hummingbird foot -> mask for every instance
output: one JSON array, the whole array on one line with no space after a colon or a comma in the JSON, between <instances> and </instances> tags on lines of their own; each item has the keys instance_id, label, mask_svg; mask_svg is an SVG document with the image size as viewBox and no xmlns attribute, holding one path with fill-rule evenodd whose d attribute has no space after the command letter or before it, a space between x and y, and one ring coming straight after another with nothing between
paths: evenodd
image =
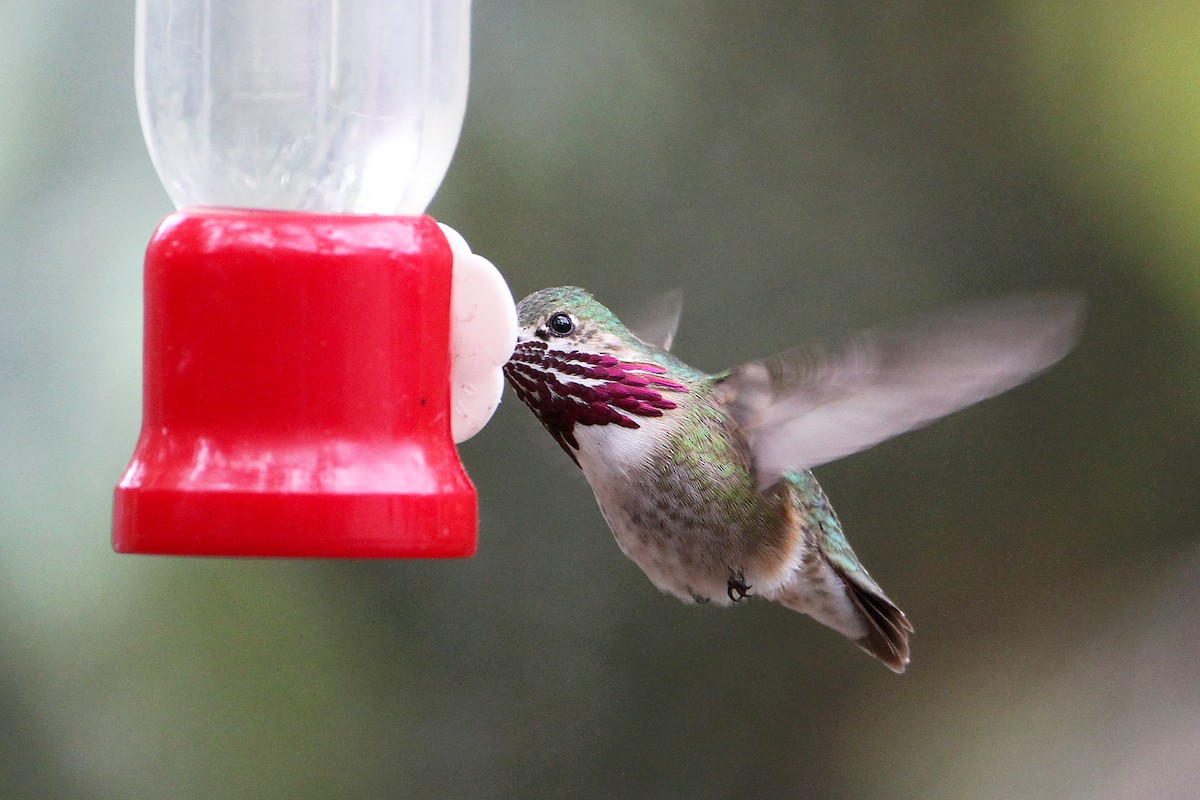
<instances>
[{"instance_id":1,"label":"hummingbird foot","mask_svg":"<svg viewBox=\"0 0 1200 800\"><path fill-rule=\"evenodd\" d=\"M729 578L727 582L727 593L731 601L737 603L744 599L750 595L751 586L745 583L743 573L740 571Z\"/></svg>"}]
</instances>

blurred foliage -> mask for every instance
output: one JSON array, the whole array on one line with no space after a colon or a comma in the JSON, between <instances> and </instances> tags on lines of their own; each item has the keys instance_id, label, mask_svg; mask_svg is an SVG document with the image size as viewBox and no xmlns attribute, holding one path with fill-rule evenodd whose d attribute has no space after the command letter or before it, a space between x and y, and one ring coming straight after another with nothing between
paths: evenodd
<instances>
[{"instance_id":1,"label":"blurred foliage","mask_svg":"<svg viewBox=\"0 0 1200 800\"><path fill-rule=\"evenodd\" d=\"M1045 156L1064 181L1113 227L1116 239L1128 241L1145 253L1152 277L1160 283L1167 300L1194 317L1200 310L1200 157L1200 91L1200 50L1194 33L1200 28L1200 5L1182 0L1141 4L1109 1L1090 5L1054 0L1021 4L1017 10L1023 30L1023 70L1018 76L1043 126Z\"/></svg>"},{"instance_id":2,"label":"blurred foliage","mask_svg":"<svg viewBox=\"0 0 1200 800\"><path fill-rule=\"evenodd\" d=\"M697 366L716 368L798 342L971 298L1042 286L1080 287L1090 297L1090 323L1076 354L1032 385L819 472L861 557L917 625L911 673L898 679L817 624L762 603L727 611L687 607L659 594L614 547L582 476L513 399L462 453L481 495L480 555L465 562L335 563L226 562L117 557L108 548L110 493L137 436L141 249L169 206L142 146L132 94L132 8L76 1L0 5L0 303L0 796L29 798L388 797L1185 797L1200 794L1200 701L1197 694L1200 270L1197 14L1194 3L1046 2L860 4L688 2L476 2L472 101L456 161L432 210L502 267L517 295L554 283L584 284L619 311L675 284L688 293L678 351Z\"/></svg>"}]
</instances>

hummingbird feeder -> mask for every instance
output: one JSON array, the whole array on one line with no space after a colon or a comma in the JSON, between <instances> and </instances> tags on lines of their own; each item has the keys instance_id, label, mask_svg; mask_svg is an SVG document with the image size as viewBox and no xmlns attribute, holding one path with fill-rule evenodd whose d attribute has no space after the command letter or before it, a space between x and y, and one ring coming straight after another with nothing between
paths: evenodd
<instances>
[{"instance_id":1,"label":"hummingbird feeder","mask_svg":"<svg viewBox=\"0 0 1200 800\"><path fill-rule=\"evenodd\" d=\"M145 258L142 429L131 462L115 490L113 544L117 552L186 555L299 557L451 557L472 555L476 538L476 495L453 446L482 427L500 400L502 365L516 342L512 296L493 265L471 252L461 237L423 214L450 162L466 109L470 0L138 0L135 80L143 130L157 171L177 209L155 231Z\"/></svg>"}]
</instances>

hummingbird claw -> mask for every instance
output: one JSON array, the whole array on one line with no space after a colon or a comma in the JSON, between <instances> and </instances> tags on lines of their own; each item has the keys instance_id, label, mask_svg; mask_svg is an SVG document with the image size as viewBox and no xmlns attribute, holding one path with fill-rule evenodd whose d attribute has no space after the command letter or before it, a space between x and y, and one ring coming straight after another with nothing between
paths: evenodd
<instances>
[{"instance_id":1,"label":"hummingbird claw","mask_svg":"<svg viewBox=\"0 0 1200 800\"><path fill-rule=\"evenodd\" d=\"M729 578L727 584L727 594L732 602L739 602L749 596L751 587L745 583L743 575L739 572L738 574Z\"/></svg>"}]
</instances>

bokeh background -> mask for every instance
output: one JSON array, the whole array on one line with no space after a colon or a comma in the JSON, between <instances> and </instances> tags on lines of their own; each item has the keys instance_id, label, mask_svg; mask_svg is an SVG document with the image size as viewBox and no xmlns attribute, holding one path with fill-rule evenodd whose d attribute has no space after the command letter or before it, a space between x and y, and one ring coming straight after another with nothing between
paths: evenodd
<instances>
[{"instance_id":1,"label":"bokeh background","mask_svg":"<svg viewBox=\"0 0 1200 800\"><path fill-rule=\"evenodd\" d=\"M1039 287L1079 288L1089 296L1089 324L1075 354L1039 380L936 425L818 470L861 557L916 624L913 668L898 678L816 623L760 602L725 610L688 607L659 594L616 549L581 475L510 394L490 427L460 449L481 496L480 554L464 562L254 562L118 557L109 548L110 494L139 429L141 251L170 206L143 147L132 92L132 3L15 1L0 5L0 793L12 798L385 798L405 797L892 798L1192 798L1200 793L1200 5L1193 2L1030 0L901 3L477 0L471 98L459 153L432 210L502 268L517 295L562 282L586 286L620 312L676 284L687 296L678 353L712 370L800 342L974 298Z\"/></svg>"}]
</instances>

